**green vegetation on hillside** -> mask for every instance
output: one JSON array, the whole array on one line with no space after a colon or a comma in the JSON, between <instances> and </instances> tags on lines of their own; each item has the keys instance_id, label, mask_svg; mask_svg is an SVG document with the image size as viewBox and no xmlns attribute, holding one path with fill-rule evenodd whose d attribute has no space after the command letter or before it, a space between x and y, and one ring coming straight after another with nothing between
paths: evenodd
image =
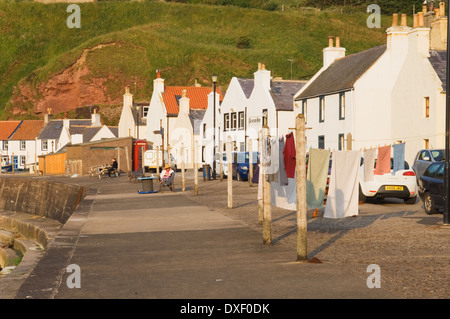
<instances>
[{"instance_id":1,"label":"green vegetation on hillside","mask_svg":"<svg viewBox=\"0 0 450 319\"><path fill-rule=\"evenodd\" d=\"M87 63L93 74L84 81L89 81L96 77L113 77L105 84L111 97L123 95L123 84L137 89L135 93L136 99L149 100L156 69L161 69L167 85L192 85L197 78L202 85L211 85L210 76L215 73L219 76L219 85L226 87L233 76L244 77L253 77L258 62L264 62L274 77L291 78L291 62L287 59L293 59L292 79L308 79L322 66L322 49L327 46L329 35L339 36L347 54L361 51L385 43L385 31L390 23L390 17L383 17L381 29L370 29L365 25L368 14L364 12L342 13L338 10L326 11L273 11L201 4L185 4L170 2L104 2L81 4L81 29L70 29L66 26L67 4L11 3L0 2L0 113L0 118L8 118L11 98L18 83L29 83L33 89L70 66L79 58L84 50L100 44L115 44L88 52ZM238 40L246 37L248 44L245 48L238 48ZM24 105L15 107L30 108L29 104Z\"/></svg>"}]
</instances>

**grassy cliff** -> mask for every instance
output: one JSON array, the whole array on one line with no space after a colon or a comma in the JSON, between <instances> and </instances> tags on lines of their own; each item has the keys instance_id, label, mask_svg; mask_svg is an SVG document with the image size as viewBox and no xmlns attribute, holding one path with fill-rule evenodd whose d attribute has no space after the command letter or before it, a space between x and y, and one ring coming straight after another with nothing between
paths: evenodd
<instances>
[{"instance_id":1,"label":"grassy cliff","mask_svg":"<svg viewBox=\"0 0 450 319\"><path fill-rule=\"evenodd\" d=\"M121 99L124 85L130 85L137 99L149 100L156 69L161 69L167 85L192 85L196 78L202 85L210 85L210 76L217 73L220 83L225 89L232 76L253 77L258 62L264 62L274 77L291 78L291 62L287 59L294 59L292 66L292 79L307 79L321 67L323 48L328 45L328 35L339 36L348 55L385 43L385 30L390 22L390 17L383 17L381 29L371 29L366 26L367 12L343 13L339 10L330 11L302 10L272 11L225 6L156 2L105 2L81 4L81 28L68 28L65 21L70 14L66 12L67 4L12 3L0 1L0 119L10 118L13 110L20 110L15 117L33 117L33 105L43 94L43 84L73 65L84 53L89 71L80 80L90 84L100 79L108 101ZM19 98L25 94L27 98Z\"/></svg>"}]
</instances>

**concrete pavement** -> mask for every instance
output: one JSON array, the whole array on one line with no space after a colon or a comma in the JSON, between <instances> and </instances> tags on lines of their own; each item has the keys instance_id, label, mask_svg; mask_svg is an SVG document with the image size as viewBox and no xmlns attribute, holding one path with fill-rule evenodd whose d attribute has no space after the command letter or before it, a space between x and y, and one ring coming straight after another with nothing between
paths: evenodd
<instances>
[{"instance_id":1,"label":"concrete pavement","mask_svg":"<svg viewBox=\"0 0 450 319\"><path fill-rule=\"evenodd\" d=\"M130 183L127 178L96 180L83 177L66 181L90 186L89 193L63 227L51 246L16 294L15 298L94 299L98 298L115 299L244 299L374 299L399 298L382 288L368 289L365 278L355 277L328 263L295 262L295 251L281 243L268 246L262 245L262 237L259 232L217 210L213 210L191 200L192 191L181 193L179 186L176 192L167 191L151 194L138 194L139 183ZM81 288L68 288L67 281L73 273L65 271L71 264L79 265Z\"/></svg>"}]
</instances>

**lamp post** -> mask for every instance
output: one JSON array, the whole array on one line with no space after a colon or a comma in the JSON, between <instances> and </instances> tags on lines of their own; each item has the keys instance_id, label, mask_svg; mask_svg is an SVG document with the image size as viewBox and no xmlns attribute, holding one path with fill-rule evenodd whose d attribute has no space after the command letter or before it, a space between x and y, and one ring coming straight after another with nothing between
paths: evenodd
<instances>
[{"instance_id":1,"label":"lamp post","mask_svg":"<svg viewBox=\"0 0 450 319\"><path fill-rule=\"evenodd\" d=\"M450 194L449 168L450 146L449 134L450 124L450 97L449 86L448 84L450 80L450 58L449 56L450 44L447 40L447 55L446 78L446 115L445 119L446 121L445 126L446 130L445 137L445 168L444 191L444 203L443 222L444 226L449 224L450 199L449 192ZM447 16L450 16L450 5L447 5L448 11ZM449 34L450 28L450 23L447 26L447 34Z\"/></svg>"},{"instance_id":2,"label":"lamp post","mask_svg":"<svg viewBox=\"0 0 450 319\"><path fill-rule=\"evenodd\" d=\"M213 86L213 164L212 179L215 180L216 178L216 160L215 162L216 146L215 138L216 130L216 90L217 76L213 74L212 78Z\"/></svg>"}]
</instances>

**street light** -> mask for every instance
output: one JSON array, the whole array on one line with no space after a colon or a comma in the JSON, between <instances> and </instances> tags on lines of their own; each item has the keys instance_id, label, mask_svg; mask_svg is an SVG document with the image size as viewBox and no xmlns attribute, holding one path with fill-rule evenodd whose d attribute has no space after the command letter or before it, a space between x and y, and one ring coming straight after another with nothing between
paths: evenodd
<instances>
[{"instance_id":1,"label":"street light","mask_svg":"<svg viewBox=\"0 0 450 319\"><path fill-rule=\"evenodd\" d=\"M216 75L212 75L213 89L213 166L212 179L215 180L216 178L216 163L215 159L216 149L215 137L216 125L216 89L217 77Z\"/></svg>"},{"instance_id":2,"label":"street light","mask_svg":"<svg viewBox=\"0 0 450 319\"><path fill-rule=\"evenodd\" d=\"M450 146L449 134L450 124L450 94L449 90L450 74L450 60L449 56L450 44L447 40L447 55L446 78L446 121L445 125L446 129L445 138L445 168L444 191L444 203L443 224L448 226L449 222L450 200L449 192L450 194L449 168ZM450 31L450 23L447 26L447 35ZM447 6L448 10L448 16L450 16L450 6Z\"/></svg>"}]
</instances>

